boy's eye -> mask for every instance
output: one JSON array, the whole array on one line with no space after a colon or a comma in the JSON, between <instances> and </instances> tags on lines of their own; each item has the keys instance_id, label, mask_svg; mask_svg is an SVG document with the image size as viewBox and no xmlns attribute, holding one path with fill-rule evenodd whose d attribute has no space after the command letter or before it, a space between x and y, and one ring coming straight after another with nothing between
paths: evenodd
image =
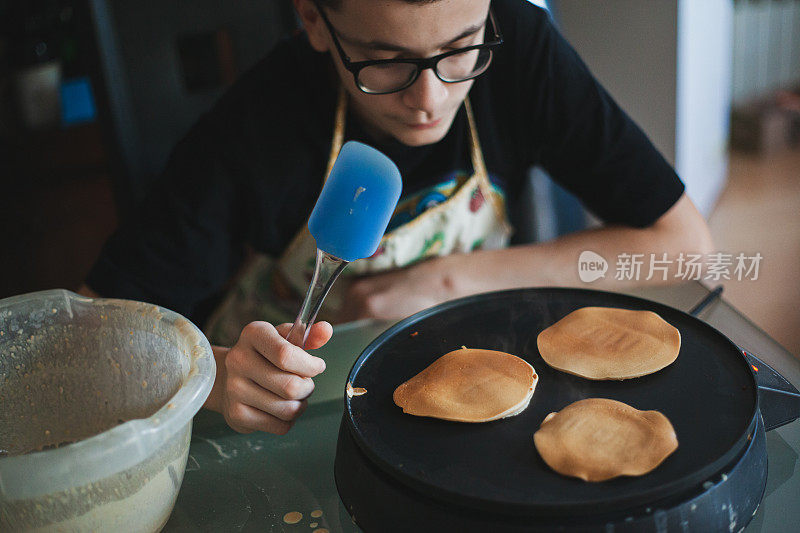
<instances>
[{"instance_id":1,"label":"boy's eye","mask_svg":"<svg viewBox=\"0 0 800 533\"><path fill-rule=\"evenodd\" d=\"M464 38L451 44L448 48L452 50L463 48L476 44L478 33Z\"/></svg>"},{"instance_id":2,"label":"boy's eye","mask_svg":"<svg viewBox=\"0 0 800 533\"><path fill-rule=\"evenodd\" d=\"M374 50L362 51L362 53L364 60L374 61L381 60L404 59L413 56L408 56L394 52L384 52ZM464 48L475 44L476 35L466 37L443 48L432 55L434 55Z\"/></svg>"},{"instance_id":3,"label":"boy's eye","mask_svg":"<svg viewBox=\"0 0 800 533\"><path fill-rule=\"evenodd\" d=\"M374 53L370 54L367 54L367 60L385 60L398 59L401 57L397 54L389 54Z\"/></svg>"},{"instance_id":4,"label":"boy's eye","mask_svg":"<svg viewBox=\"0 0 800 533\"><path fill-rule=\"evenodd\" d=\"M360 60L365 60L372 61L383 60L398 59L402 56L398 52L390 51L384 51L365 48L367 49L359 49L357 54L355 56Z\"/></svg>"}]
</instances>

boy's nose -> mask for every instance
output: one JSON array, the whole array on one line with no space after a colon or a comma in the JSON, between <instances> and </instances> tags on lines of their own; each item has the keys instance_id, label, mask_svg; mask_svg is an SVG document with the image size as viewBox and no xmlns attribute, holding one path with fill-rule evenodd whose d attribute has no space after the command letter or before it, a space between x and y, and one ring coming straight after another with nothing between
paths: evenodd
<instances>
[{"instance_id":1,"label":"boy's nose","mask_svg":"<svg viewBox=\"0 0 800 533\"><path fill-rule=\"evenodd\" d=\"M438 78L432 69L425 69L420 74L417 80L408 88L403 91L403 101L407 106L416 110L424 111L431 118L435 118L442 103L446 101L448 94L448 89L445 83Z\"/></svg>"}]
</instances>

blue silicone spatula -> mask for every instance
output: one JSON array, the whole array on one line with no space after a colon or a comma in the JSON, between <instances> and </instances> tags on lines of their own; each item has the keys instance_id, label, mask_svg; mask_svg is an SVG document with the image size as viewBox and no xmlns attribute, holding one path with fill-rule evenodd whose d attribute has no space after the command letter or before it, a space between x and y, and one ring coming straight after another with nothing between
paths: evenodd
<instances>
[{"instance_id":1,"label":"blue silicone spatula","mask_svg":"<svg viewBox=\"0 0 800 533\"><path fill-rule=\"evenodd\" d=\"M350 262L373 255L377 249L399 199L402 186L400 173L396 165L386 156L378 150L360 142L348 141L342 147L309 219L308 227L317 244L315 272L300 311L287 337L290 342L304 348L308 333L324 300L335 280Z\"/></svg>"}]
</instances>

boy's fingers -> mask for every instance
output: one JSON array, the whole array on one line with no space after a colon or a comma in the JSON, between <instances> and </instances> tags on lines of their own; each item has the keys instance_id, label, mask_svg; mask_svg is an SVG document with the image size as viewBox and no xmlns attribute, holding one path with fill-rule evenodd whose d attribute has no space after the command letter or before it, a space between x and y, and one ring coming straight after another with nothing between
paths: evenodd
<instances>
[{"instance_id":1,"label":"boy's fingers","mask_svg":"<svg viewBox=\"0 0 800 533\"><path fill-rule=\"evenodd\" d=\"M254 368L253 371L246 374L247 378L262 388L270 391L288 400L301 400L310 396L314 389L314 381L310 378L301 376L285 372L281 372L267 361L260 357L261 362L264 366L259 365Z\"/></svg>"},{"instance_id":2,"label":"boy's fingers","mask_svg":"<svg viewBox=\"0 0 800 533\"><path fill-rule=\"evenodd\" d=\"M263 389L253 382L249 382L247 386L242 387L239 400L246 405L253 407L277 418L284 421L291 422L295 420L304 412L307 407L307 401L303 400L287 400L268 390Z\"/></svg>"},{"instance_id":3,"label":"boy's fingers","mask_svg":"<svg viewBox=\"0 0 800 533\"><path fill-rule=\"evenodd\" d=\"M324 321L315 323L312 327L306 342L306 349L317 349L325 345L330 339L333 333L333 328L330 323Z\"/></svg>"},{"instance_id":4,"label":"boy's fingers","mask_svg":"<svg viewBox=\"0 0 800 533\"><path fill-rule=\"evenodd\" d=\"M317 349L323 346L332 338L333 328L331 324L325 321L321 321L313 324L306 341L306 349ZM276 329L282 337L286 338L292 326L291 322L277 325Z\"/></svg>"},{"instance_id":5,"label":"boy's fingers","mask_svg":"<svg viewBox=\"0 0 800 533\"><path fill-rule=\"evenodd\" d=\"M321 359L310 354L285 340L276 330L273 326L265 322L254 322L245 327L243 336L253 349L266 358L275 366L284 371L306 377L313 377L325 370L325 362Z\"/></svg>"},{"instance_id":6,"label":"boy's fingers","mask_svg":"<svg viewBox=\"0 0 800 533\"><path fill-rule=\"evenodd\" d=\"M246 433L253 430L262 431L278 435L285 435L291 428L294 422L288 422L277 417L250 406L240 404L237 414L236 422L236 426L240 428L236 430Z\"/></svg>"}]
</instances>

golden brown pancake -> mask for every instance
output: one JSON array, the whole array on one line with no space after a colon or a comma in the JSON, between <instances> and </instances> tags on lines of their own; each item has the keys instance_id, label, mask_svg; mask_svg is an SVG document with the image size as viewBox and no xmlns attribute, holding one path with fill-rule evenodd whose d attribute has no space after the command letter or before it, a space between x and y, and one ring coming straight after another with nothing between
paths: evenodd
<instances>
[{"instance_id":1,"label":"golden brown pancake","mask_svg":"<svg viewBox=\"0 0 800 533\"><path fill-rule=\"evenodd\" d=\"M677 437L669 420L659 411L640 411L624 403L609 399L591 398L572 403L557 413L550 413L543 421L540 428L534 435L535 446L545 462L558 473L593 482L602 481L621 476L641 476L653 470L678 447Z\"/></svg>"},{"instance_id":2,"label":"golden brown pancake","mask_svg":"<svg viewBox=\"0 0 800 533\"><path fill-rule=\"evenodd\" d=\"M414 377L397 387L393 395L394 403L402 408L404 413L447 420L476 423L490 421L519 414L528 406L539 378L531 365L519 357L499 351L463 348L445 354Z\"/></svg>"},{"instance_id":3,"label":"golden brown pancake","mask_svg":"<svg viewBox=\"0 0 800 533\"><path fill-rule=\"evenodd\" d=\"M593 380L625 379L643 376L660 370L675 361L679 353L681 340L679 331L653 312L601 307L584 307L569 314L540 333L537 339L538 348L546 363L559 370Z\"/></svg>"}]
</instances>

